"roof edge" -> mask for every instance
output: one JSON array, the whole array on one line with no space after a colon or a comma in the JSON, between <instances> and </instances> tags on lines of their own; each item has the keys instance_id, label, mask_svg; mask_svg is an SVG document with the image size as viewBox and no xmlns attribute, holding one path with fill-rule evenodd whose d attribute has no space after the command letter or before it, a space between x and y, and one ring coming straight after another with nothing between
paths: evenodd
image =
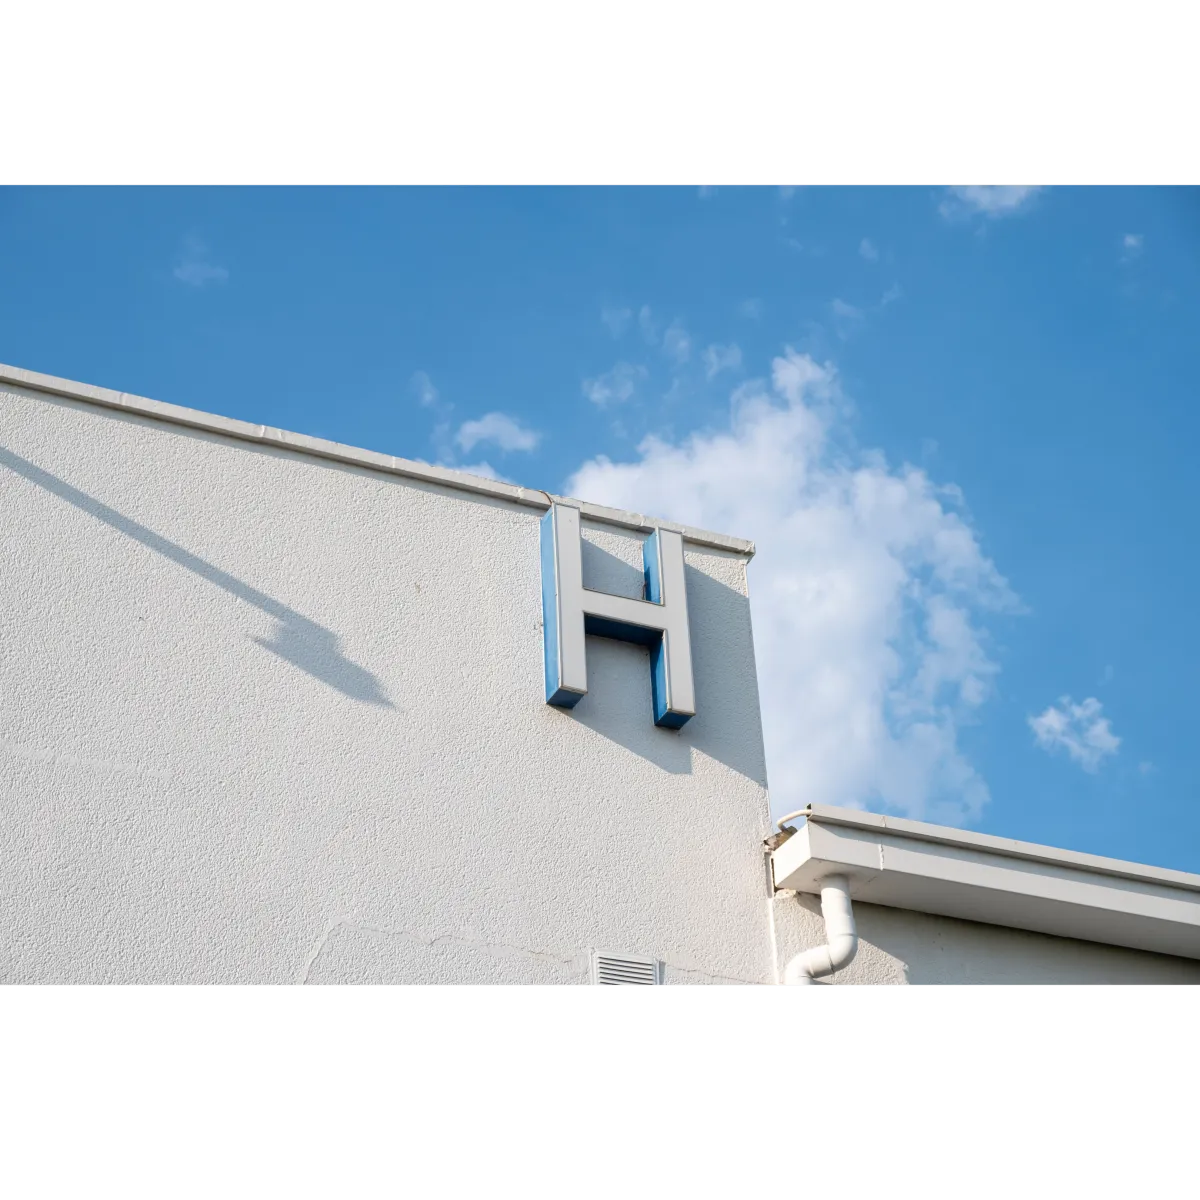
<instances>
[{"instance_id":1,"label":"roof edge","mask_svg":"<svg viewBox=\"0 0 1200 1200\"><path fill-rule=\"evenodd\" d=\"M0 363L0 383L73 400L259 445L281 449L471 493L506 500L545 512L553 502L567 499L547 492L489 479L464 472L209 413L126 393L68 380ZM570 500L586 518L647 534L657 527L677 531L691 544L727 551L750 558L756 551L752 541L584 501Z\"/></svg>"},{"instance_id":2,"label":"roof edge","mask_svg":"<svg viewBox=\"0 0 1200 1200\"><path fill-rule=\"evenodd\" d=\"M1124 863L1114 860L888 818L852 820L846 810L813 808L806 824L770 852L771 873L776 892L820 894L831 875L846 876L853 900L897 909L1200 961L1200 876Z\"/></svg>"},{"instance_id":3,"label":"roof edge","mask_svg":"<svg viewBox=\"0 0 1200 1200\"><path fill-rule=\"evenodd\" d=\"M808 821L887 833L919 841L993 853L1006 857L1062 867L1068 867L1135 881L1179 887L1191 891L1200 892L1200 875L1168 868L1158 867L1053 847L987 834L858 810L812 804L804 812Z\"/></svg>"}]
</instances>

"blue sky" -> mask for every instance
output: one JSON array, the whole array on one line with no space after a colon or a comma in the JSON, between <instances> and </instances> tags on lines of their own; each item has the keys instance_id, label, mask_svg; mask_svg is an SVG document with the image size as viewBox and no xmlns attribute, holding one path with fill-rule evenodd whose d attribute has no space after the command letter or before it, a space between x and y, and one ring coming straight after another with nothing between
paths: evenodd
<instances>
[{"instance_id":1,"label":"blue sky","mask_svg":"<svg viewBox=\"0 0 1200 1200\"><path fill-rule=\"evenodd\" d=\"M1098 853L1200 871L1200 766L1191 670L1200 658L1197 624L1196 375L1191 352L1200 323L1200 192L1165 189L171 189L0 190L0 361L383 451L475 468L554 491L585 484L593 494L756 539L761 553L750 569L773 795L850 802Z\"/></svg>"}]
</instances>

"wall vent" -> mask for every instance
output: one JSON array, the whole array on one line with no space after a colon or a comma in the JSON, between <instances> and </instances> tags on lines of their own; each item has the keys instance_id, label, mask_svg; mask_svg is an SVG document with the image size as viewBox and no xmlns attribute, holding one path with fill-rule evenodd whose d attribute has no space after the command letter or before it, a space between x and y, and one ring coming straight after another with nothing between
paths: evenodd
<instances>
[{"instance_id":1,"label":"wall vent","mask_svg":"<svg viewBox=\"0 0 1200 1200\"><path fill-rule=\"evenodd\" d=\"M594 952L592 962L592 983L600 985L655 985L660 983L660 965L656 960L633 956Z\"/></svg>"}]
</instances>

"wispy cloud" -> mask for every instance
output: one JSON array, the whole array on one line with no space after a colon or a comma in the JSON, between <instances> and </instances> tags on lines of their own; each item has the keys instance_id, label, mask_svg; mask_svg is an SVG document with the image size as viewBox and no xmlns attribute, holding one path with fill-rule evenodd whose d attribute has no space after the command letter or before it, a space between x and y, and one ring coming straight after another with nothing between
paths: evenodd
<instances>
[{"instance_id":1,"label":"wispy cloud","mask_svg":"<svg viewBox=\"0 0 1200 1200\"><path fill-rule=\"evenodd\" d=\"M1121 240L1121 263L1127 263L1133 261L1141 255L1143 249L1144 239L1142 234L1134 233L1125 233Z\"/></svg>"},{"instance_id":2,"label":"wispy cloud","mask_svg":"<svg viewBox=\"0 0 1200 1200\"><path fill-rule=\"evenodd\" d=\"M763 302L757 298L749 298L740 302L738 306L738 314L744 318L754 320L761 318L764 310Z\"/></svg>"},{"instance_id":3,"label":"wispy cloud","mask_svg":"<svg viewBox=\"0 0 1200 1200\"><path fill-rule=\"evenodd\" d=\"M794 236L781 236L780 242L794 253L813 258L821 258L827 253L827 247L819 242L804 241Z\"/></svg>"},{"instance_id":4,"label":"wispy cloud","mask_svg":"<svg viewBox=\"0 0 1200 1200\"><path fill-rule=\"evenodd\" d=\"M712 344L707 347L703 354L703 360L706 377L711 380L722 371L739 369L742 363L742 353L738 345L732 343L727 345Z\"/></svg>"},{"instance_id":5,"label":"wispy cloud","mask_svg":"<svg viewBox=\"0 0 1200 1200\"><path fill-rule=\"evenodd\" d=\"M229 279L228 269L213 262L208 247L194 234L185 238L177 263L173 270L174 277L187 285L200 288L212 283L223 283Z\"/></svg>"},{"instance_id":6,"label":"wispy cloud","mask_svg":"<svg viewBox=\"0 0 1200 1200\"><path fill-rule=\"evenodd\" d=\"M939 211L944 218L951 220L976 215L991 219L1013 215L1027 209L1041 188L1033 186L968 186L950 188L939 206Z\"/></svg>"},{"instance_id":7,"label":"wispy cloud","mask_svg":"<svg viewBox=\"0 0 1200 1200\"><path fill-rule=\"evenodd\" d=\"M622 336L628 326L633 315L631 309L624 307L619 308L605 307L601 313L601 320L606 326L614 338L618 338Z\"/></svg>"},{"instance_id":8,"label":"wispy cloud","mask_svg":"<svg viewBox=\"0 0 1200 1200\"><path fill-rule=\"evenodd\" d=\"M644 366L619 361L611 370L597 377L584 380L582 386L583 393L589 401L602 408L626 402L632 398L640 381L644 380L648 373Z\"/></svg>"},{"instance_id":9,"label":"wispy cloud","mask_svg":"<svg viewBox=\"0 0 1200 1200\"><path fill-rule=\"evenodd\" d=\"M410 389L422 407L432 408L437 405L439 396L437 391L429 375L424 371L416 371L410 379Z\"/></svg>"},{"instance_id":10,"label":"wispy cloud","mask_svg":"<svg viewBox=\"0 0 1200 1200\"><path fill-rule=\"evenodd\" d=\"M847 457L843 448L852 413L833 366L788 349L773 361L769 379L736 388L729 428L675 438L647 437L629 463L598 458L584 464L565 487L574 496L754 537L758 549L751 597L773 807L780 813L813 802L860 807L874 804L909 816L959 824L978 817L989 791L958 743L959 729L971 722L990 692L997 668L988 655L982 614L1015 607L1015 600L956 504L955 490L938 485L916 467L891 468L879 451Z\"/></svg>"},{"instance_id":11,"label":"wispy cloud","mask_svg":"<svg viewBox=\"0 0 1200 1200\"><path fill-rule=\"evenodd\" d=\"M859 253L862 258L871 262L877 261L879 257L879 252L875 246L869 238L864 237L861 241L859 247Z\"/></svg>"},{"instance_id":12,"label":"wispy cloud","mask_svg":"<svg viewBox=\"0 0 1200 1200\"><path fill-rule=\"evenodd\" d=\"M1036 743L1045 750L1065 749L1070 758L1089 772L1095 772L1103 760L1117 752L1121 739L1112 733L1109 719L1102 716L1102 703L1093 696L1076 705L1069 696L1063 696L1057 705L1050 705L1041 715L1028 717L1028 723L1035 736Z\"/></svg>"},{"instance_id":13,"label":"wispy cloud","mask_svg":"<svg viewBox=\"0 0 1200 1200\"><path fill-rule=\"evenodd\" d=\"M454 442L452 436L452 416L454 405L441 397L429 374L423 370L418 370L410 377L409 390L420 406L428 410L435 420L430 436L439 464L450 465L455 457Z\"/></svg>"},{"instance_id":14,"label":"wispy cloud","mask_svg":"<svg viewBox=\"0 0 1200 1200\"><path fill-rule=\"evenodd\" d=\"M690 358L692 342L681 321L675 320L666 330L663 335L662 344L664 353L678 365L686 363Z\"/></svg>"},{"instance_id":15,"label":"wispy cloud","mask_svg":"<svg viewBox=\"0 0 1200 1200\"><path fill-rule=\"evenodd\" d=\"M466 421L460 426L455 439L460 448L468 453L480 444L493 444L504 452L531 451L537 447L541 438L540 432L521 425L515 418L500 412L491 412L478 419Z\"/></svg>"},{"instance_id":16,"label":"wispy cloud","mask_svg":"<svg viewBox=\"0 0 1200 1200\"><path fill-rule=\"evenodd\" d=\"M486 461L481 461L477 463L454 466L453 469L469 474L504 483L514 483L515 481L499 472Z\"/></svg>"},{"instance_id":17,"label":"wispy cloud","mask_svg":"<svg viewBox=\"0 0 1200 1200\"><path fill-rule=\"evenodd\" d=\"M864 310L836 297L830 304L835 330L840 338L845 339L858 329L865 318Z\"/></svg>"}]
</instances>

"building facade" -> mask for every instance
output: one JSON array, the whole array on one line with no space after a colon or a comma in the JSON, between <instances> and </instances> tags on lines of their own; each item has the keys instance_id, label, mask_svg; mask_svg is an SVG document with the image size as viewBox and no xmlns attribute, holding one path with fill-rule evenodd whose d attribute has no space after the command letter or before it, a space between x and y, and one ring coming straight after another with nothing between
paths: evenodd
<instances>
[{"instance_id":1,"label":"building facade","mask_svg":"<svg viewBox=\"0 0 1200 1200\"><path fill-rule=\"evenodd\" d=\"M1200 982L1200 877L1075 856L856 815L817 810L781 837L770 818L748 597L749 542L3 366L0 370L0 979L14 983L573 983L607 977L668 983L774 983L796 956L830 937L819 897L823 878L845 878L857 928L855 953L832 982ZM586 692L565 675L553 704L549 677L575 627L562 580L546 562L547 525L558 513L595 612L579 617ZM893 866L917 845L923 858L901 881ZM857 842L853 853L819 842L822 829ZM669 574L678 552L685 608Z\"/></svg>"}]
</instances>

